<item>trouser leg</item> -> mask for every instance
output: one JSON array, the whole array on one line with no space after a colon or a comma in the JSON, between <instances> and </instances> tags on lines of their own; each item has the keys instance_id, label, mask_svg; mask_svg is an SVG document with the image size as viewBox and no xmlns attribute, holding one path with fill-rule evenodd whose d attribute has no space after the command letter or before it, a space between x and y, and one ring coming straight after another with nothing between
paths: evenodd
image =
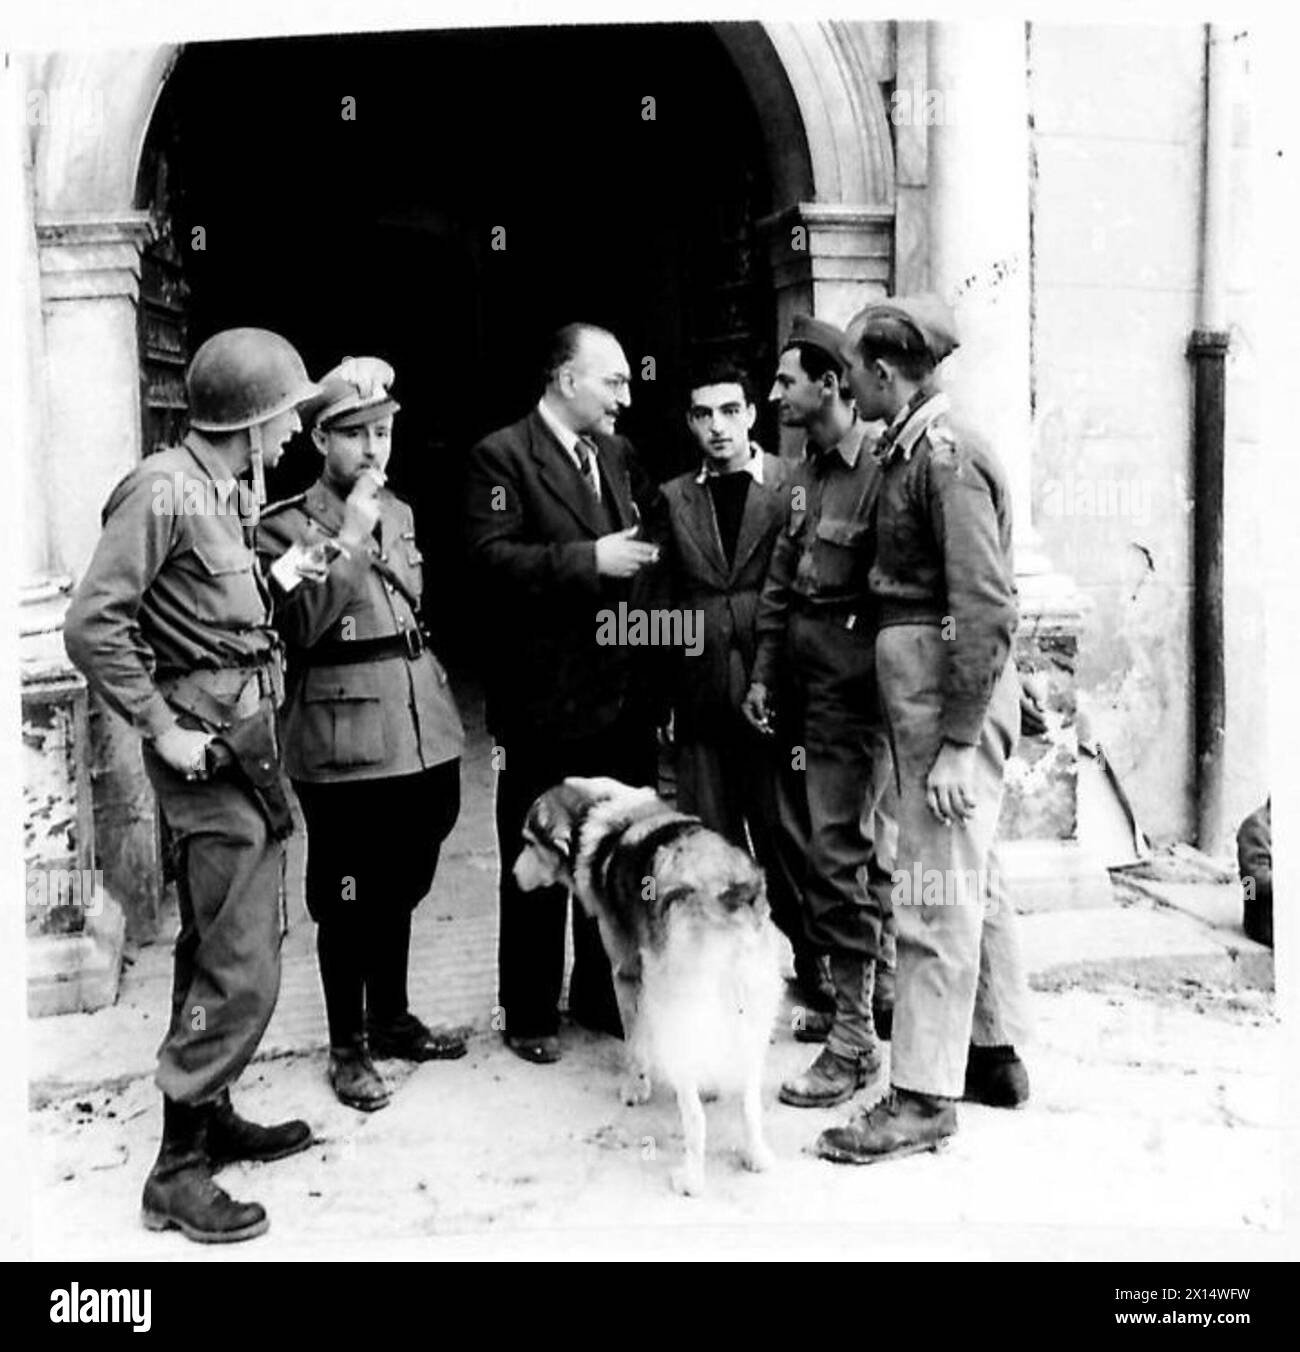
<instances>
[{"instance_id":1,"label":"trouser leg","mask_svg":"<svg viewBox=\"0 0 1300 1352\"><path fill-rule=\"evenodd\" d=\"M569 748L568 755L575 766L564 773L585 776L608 775L631 786L658 788L658 752L653 725L646 720L626 714L604 733ZM623 1028L610 966L596 922L590 918L575 899L573 906L574 960L570 978L569 1009L579 1020L589 1026L616 1034Z\"/></svg>"},{"instance_id":2,"label":"trouser leg","mask_svg":"<svg viewBox=\"0 0 1300 1352\"><path fill-rule=\"evenodd\" d=\"M980 963L971 1036L972 1045L992 1047L1021 1046L1029 1036L1028 987L1014 912L997 857L997 849L990 849L987 864L989 886L981 936Z\"/></svg>"},{"instance_id":3,"label":"trouser leg","mask_svg":"<svg viewBox=\"0 0 1300 1352\"><path fill-rule=\"evenodd\" d=\"M179 1103L200 1104L214 1099L237 1078L256 1050L273 1013L279 989L284 851L281 843L271 839L260 811L237 784L225 778L190 783L145 748L145 765L177 848L182 927L175 954L171 1021L159 1053L157 1083L165 1096Z\"/></svg>"},{"instance_id":4,"label":"trouser leg","mask_svg":"<svg viewBox=\"0 0 1300 1352\"><path fill-rule=\"evenodd\" d=\"M382 874L376 893L373 913L366 916L366 1012L371 1023L389 1024L408 1011L408 972L413 912L432 887L442 845L460 813L459 761L454 760L414 775L356 784L355 791L365 795L371 807L365 820L368 835L377 840L388 822L405 819L419 823L419 832L400 852L376 854L376 869Z\"/></svg>"},{"instance_id":5,"label":"trouser leg","mask_svg":"<svg viewBox=\"0 0 1300 1352\"><path fill-rule=\"evenodd\" d=\"M567 891L562 885L523 893L514 881L513 866L523 847L522 828L529 809L537 797L573 771L564 769L562 752L550 752L508 739L504 746L505 762L498 772L495 812L500 869L499 901L498 1010L493 1027L515 1037L553 1036L558 1030L558 1004L563 979L565 918L568 907Z\"/></svg>"},{"instance_id":6,"label":"trouser leg","mask_svg":"<svg viewBox=\"0 0 1300 1352\"><path fill-rule=\"evenodd\" d=\"M382 892L382 879L375 874L375 838L364 818L368 800L355 784L295 782L294 786L305 819L307 838L305 897L308 912L317 926L317 958L331 1047L350 1047L364 1032L364 989L367 949L367 920L374 912Z\"/></svg>"},{"instance_id":7,"label":"trouser leg","mask_svg":"<svg viewBox=\"0 0 1300 1352\"><path fill-rule=\"evenodd\" d=\"M741 783L745 769L727 756L732 744L710 737L679 733L677 752L677 805L679 810L699 817L704 825L721 834L740 848L748 850L744 814L741 804Z\"/></svg>"},{"instance_id":8,"label":"trouser leg","mask_svg":"<svg viewBox=\"0 0 1300 1352\"><path fill-rule=\"evenodd\" d=\"M347 915L336 915L320 921L317 927L317 957L325 1004L330 1046L347 1048L363 1035L364 987L365 970L361 928Z\"/></svg>"},{"instance_id":9,"label":"trouser leg","mask_svg":"<svg viewBox=\"0 0 1300 1352\"><path fill-rule=\"evenodd\" d=\"M973 1020L988 899L988 865L1001 803L1005 762L1013 746L1018 698L1014 668L1009 662L999 679L976 751L974 781L975 811L965 824L944 825L931 814L926 801L925 780L942 743L942 673L947 651L936 627L911 625L883 629L877 641L878 666L898 774L899 828L894 912L898 930L898 990L893 1023L892 1078L896 1088L942 1097L961 1098ZM990 954L996 971L1007 949L996 921ZM1002 932L1015 924L1010 908L1001 905Z\"/></svg>"}]
</instances>

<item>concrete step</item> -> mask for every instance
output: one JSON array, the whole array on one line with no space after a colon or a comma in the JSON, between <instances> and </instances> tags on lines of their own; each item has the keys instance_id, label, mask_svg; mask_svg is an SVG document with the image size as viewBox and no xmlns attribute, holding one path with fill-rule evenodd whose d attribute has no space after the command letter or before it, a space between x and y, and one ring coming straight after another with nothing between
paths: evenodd
<instances>
[{"instance_id":1,"label":"concrete step","mask_svg":"<svg viewBox=\"0 0 1300 1352\"><path fill-rule=\"evenodd\" d=\"M1120 902L1105 910L1054 911L1022 916L1020 930L1026 965L1034 989L1057 990L1072 986L1092 988L1116 982L1147 989L1185 988L1188 984L1226 990L1274 990L1273 952L1247 938L1239 928L1210 924L1196 915L1147 899L1126 904ZM1224 903L1216 898L1215 907L1222 912Z\"/></svg>"}]
</instances>

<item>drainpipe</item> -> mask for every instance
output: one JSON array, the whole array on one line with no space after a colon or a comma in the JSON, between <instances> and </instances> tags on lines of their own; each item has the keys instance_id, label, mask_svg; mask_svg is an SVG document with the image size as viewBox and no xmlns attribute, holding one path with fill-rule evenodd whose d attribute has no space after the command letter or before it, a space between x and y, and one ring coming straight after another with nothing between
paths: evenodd
<instances>
[{"instance_id":1,"label":"drainpipe","mask_svg":"<svg viewBox=\"0 0 1300 1352\"><path fill-rule=\"evenodd\" d=\"M1193 378L1193 661L1196 833L1198 846L1212 854L1222 845L1225 705L1223 528L1226 358L1229 345L1226 304L1229 233L1231 130L1232 106L1229 81L1232 35L1224 25L1206 25L1204 187L1201 227L1201 271L1196 324L1187 347Z\"/></svg>"}]
</instances>

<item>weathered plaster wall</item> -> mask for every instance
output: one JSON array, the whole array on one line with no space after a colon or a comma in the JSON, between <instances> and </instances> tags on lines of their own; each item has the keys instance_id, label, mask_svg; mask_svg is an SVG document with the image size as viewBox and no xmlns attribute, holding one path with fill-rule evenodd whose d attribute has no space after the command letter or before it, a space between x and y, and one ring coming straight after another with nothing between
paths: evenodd
<instances>
[{"instance_id":1,"label":"weathered plaster wall","mask_svg":"<svg viewBox=\"0 0 1300 1352\"><path fill-rule=\"evenodd\" d=\"M1196 316L1203 149L1204 30L1198 25L1176 28L1034 26L1028 39L1034 162L1034 521L1053 564L1073 575L1093 605L1080 650L1080 713L1104 744L1149 834L1187 839L1193 827L1191 713L1190 373L1184 350ZM1249 571L1256 458L1249 407L1248 326L1235 334L1229 393L1228 497L1229 819L1235 821L1262 797L1262 677L1245 636L1260 623ZM1233 197L1239 256L1245 248L1249 196ZM1249 295L1239 271L1229 314L1241 326Z\"/></svg>"}]
</instances>

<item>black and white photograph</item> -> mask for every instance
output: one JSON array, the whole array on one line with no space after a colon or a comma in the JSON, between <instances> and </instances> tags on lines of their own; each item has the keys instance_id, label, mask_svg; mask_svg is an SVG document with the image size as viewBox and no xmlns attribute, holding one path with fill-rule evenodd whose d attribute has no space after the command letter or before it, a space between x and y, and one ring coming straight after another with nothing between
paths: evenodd
<instances>
[{"instance_id":1,"label":"black and white photograph","mask_svg":"<svg viewBox=\"0 0 1300 1352\"><path fill-rule=\"evenodd\" d=\"M1295 976L1275 975L1272 805L1293 806L1293 372L1270 322L1296 299L1273 238L1294 135L1270 102L1288 36L1244 11L744 6L729 11L284 3L52 5L5 31L3 161L9 366L3 816L14 896L4 937L5 1254L67 1274L38 1301L53 1322L151 1323L148 1308L75 1264L503 1259L1134 1263L1079 1307L1095 1323L1251 1324L1261 1296L1214 1266L1297 1257ZM1141 1263L1196 1260L1200 1281L1143 1279ZM1284 883L1277 954L1295 951Z\"/></svg>"}]
</instances>

